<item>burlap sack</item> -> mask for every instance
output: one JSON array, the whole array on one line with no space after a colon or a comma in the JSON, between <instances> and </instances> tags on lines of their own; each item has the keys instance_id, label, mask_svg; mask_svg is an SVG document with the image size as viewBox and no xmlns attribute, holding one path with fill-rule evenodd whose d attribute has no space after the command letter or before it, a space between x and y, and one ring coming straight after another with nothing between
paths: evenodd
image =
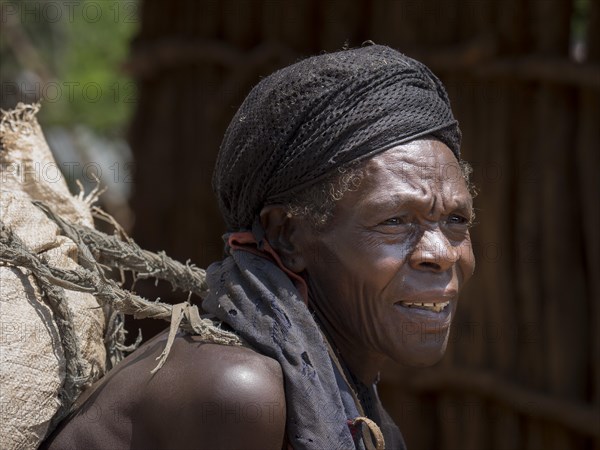
<instances>
[{"instance_id":1,"label":"burlap sack","mask_svg":"<svg viewBox=\"0 0 600 450\"><path fill-rule=\"evenodd\" d=\"M65 379L65 354L53 313L34 277L24 270L3 264L0 268L0 448L5 450L22 449L35 449L50 431L50 424L61 405L61 392ZM3 112L0 121L0 213L2 222L20 238L28 249L45 259L50 265L65 269L73 269L77 264L78 250L71 240L59 234L57 226L32 204L31 200L43 201L54 211L71 222L93 226L89 202L81 196L72 196L51 154L35 117L40 106L19 104L15 110ZM65 290L66 299L73 318L77 343L83 362L85 380L91 382L103 375L106 369L106 352L104 344L106 321L103 310L91 294Z\"/></svg>"}]
</instances>

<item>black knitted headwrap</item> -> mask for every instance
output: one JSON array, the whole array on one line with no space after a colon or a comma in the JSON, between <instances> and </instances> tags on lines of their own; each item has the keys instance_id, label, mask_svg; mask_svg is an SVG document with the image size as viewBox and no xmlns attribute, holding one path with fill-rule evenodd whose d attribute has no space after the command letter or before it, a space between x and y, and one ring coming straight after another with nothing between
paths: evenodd
<instances>
[{"instance_id":1,"label":"black knitted headwrap","mask_svg":"<svg viewBox=\"0 0 600 450\"><path fill-rule=\"evenodd\" d=\"M422 137L432 137L446 144L459 160L461 133L451 111L447 93L438 78L424 65L386 46L372 45L311 57L278 71L262 80L249 94L230 123L221 146L213 177L213 184L228 231L249 229L263 206L307 187L328 175L334 169L375 155L397 145Z\"/></svg>"}]
</instances>

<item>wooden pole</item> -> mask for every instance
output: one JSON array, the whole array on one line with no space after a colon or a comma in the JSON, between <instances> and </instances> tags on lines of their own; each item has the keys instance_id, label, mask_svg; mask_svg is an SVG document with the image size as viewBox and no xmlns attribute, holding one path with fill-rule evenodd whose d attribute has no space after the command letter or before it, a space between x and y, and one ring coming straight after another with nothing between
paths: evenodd
<instances>
[{"instance_id":1,"label":"wooden pole","mask_svg":"<svg viewBox=\"0 0 600 450\"><path fill-rule=\"evenodd\" d=\"M600 418L600 411L587 404L534 391L529 388L520 386L499 376L494 372L455 367L441 370L435 369L420 370L397 380L410 389L420 392L433 392L444 391L456 393L473 393L479 398L487 399L510 408L512 410L527 417L553 423L586 436L600 437L600 430L597 425ZM488 447L494 446L493 442L487 442Z\"/></svg>"},{"instance_id":2,"label":"wooden pole","mask_svg":"<svg viewBox=\"0 0 600 450\"><path fill-rule=\"evenodd\" d=\"M598 124L600 120L600 92L582 88L579 92L579 112L580 122L577 136L576 157L578 163L576 168L579 185L580 201L580 222L582 227L587 296L589 307L589 318L587 325L591 331L589 337L591 344L588 357L591 362L590 373L590 387L589 398L596 410L600 410L600 279L597 275L600 271L600 236L598 232L600 228L600 209L597 204L600 193L600 179L597 170L600 165L600 128ZM600 63L600 0L592 0L590 4L588 30L586 38L587 56L587 61L591 63ZM597 436L593 445L596 450L600 450L600 436ZM596 207L589 207L595 203Z\"/></svg>"}]
</instances>

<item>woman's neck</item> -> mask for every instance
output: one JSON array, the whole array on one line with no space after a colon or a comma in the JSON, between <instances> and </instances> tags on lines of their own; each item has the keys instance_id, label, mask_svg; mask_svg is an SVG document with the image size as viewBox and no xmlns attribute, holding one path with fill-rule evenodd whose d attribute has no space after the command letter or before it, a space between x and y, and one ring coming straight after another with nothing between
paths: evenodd
<instances>
[{"instance_id":1,"label":"woman's neck","mask_svg":"<svg viewBox=\"0 0 600 450\"><path fill-rule=\"evenodd\" d=\"M327 308L327 302L321 300L318 290L311 283L307 283L309 287L309 307L322 331L336 354L359 381L368 386L377 381L380 369L385 361L385 356L368 350L360 343L348 336L345 336L330 318L335 314Z\"/></svg>"}]
</instances>

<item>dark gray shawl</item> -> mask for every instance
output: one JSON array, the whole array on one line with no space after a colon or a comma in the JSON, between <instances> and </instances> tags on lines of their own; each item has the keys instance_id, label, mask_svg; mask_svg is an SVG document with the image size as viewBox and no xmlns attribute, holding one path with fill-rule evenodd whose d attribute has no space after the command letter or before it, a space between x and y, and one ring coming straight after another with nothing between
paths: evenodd
<instances>
[{"instance_id":1,"label":"dark gray shawl","mask_svg":"<svg viewBox=\"0 0 600 450\"><path fill-rule=\"evenodd\" d=\"M255 350L278 361L282 368L285 386L287 413L287 439L294 449L364 449L359 432L354 440L348 423L360 415L346 382L331 360L324 338L297 288L289 277L268 255L262 256L243 250L233 250L230 257L211 265L206 272L210 292L201 307L232 327ZM395 445L389 441L387 449L401 448L403 444L398 431Z\"/></svg>"}]
</instances>

